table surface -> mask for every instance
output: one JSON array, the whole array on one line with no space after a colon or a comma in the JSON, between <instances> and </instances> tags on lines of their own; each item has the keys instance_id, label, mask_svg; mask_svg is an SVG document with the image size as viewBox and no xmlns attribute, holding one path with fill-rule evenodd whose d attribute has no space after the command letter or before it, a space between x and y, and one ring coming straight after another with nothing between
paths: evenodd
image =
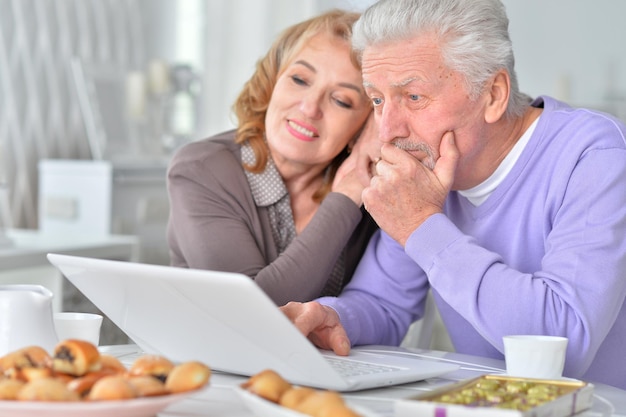
<instances>
[{"instance_id":1,"label":"table surface","mask_svg":"<svg viewBox=\"0 0 626 417\"><path fill-rule=\"evenodd\" d=\"M0 271L44 265L49 265L46 255L51 252L78 256L93 257L108 259L115 259L130 260L134 259L138 243L137 236L119 235L96 236L67 234L47 233L30 229L8 229L4 231L11 244L0 247Z\"/></svg>"},{"instance_id":2,"label":"table surface","mask_svg":"<svg viewBox=\"0 0 626 417\"><path fill-rule=\"evenodd\" d=\"M460 369L437 378L433 378L423 381L391 387L373 389L343 394L348 404L371 410L373 414L382 417L394 417L393 406L396 399L410 397L450 383L472 378L485 374L501 374L505 366L503 361L448 352L434 351L408 348L415 354L423 358L458 364ZM159 417L191 417L212 416L251 417L255 415L241 402L233 388L248 378L214 371L208 388L192 396L174 404L158 414ZM602 384L595 384L594 395L592 408L579 414L582 417L617 416L626 417L626 391ZM135 345L101 346L100 351L117 356L125 365L130 366L134 360L144 353Z\"/></svg>"}]
</instances>

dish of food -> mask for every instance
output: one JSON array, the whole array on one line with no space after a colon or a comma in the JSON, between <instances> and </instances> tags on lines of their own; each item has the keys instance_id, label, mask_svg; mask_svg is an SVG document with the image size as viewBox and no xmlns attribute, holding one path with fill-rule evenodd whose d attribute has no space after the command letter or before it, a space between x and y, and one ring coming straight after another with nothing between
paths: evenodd
<instances>
[{"instance_id":1,"label":"dish of food","mask_svg":"<svg viewBox=\"0 0 626 417\"><path fill-rule=\"evenodd\" d=\"M248 409L253 412L256 417L310 417L309 415L298 412L282 406L273 402L266 400L259 396L254 394L243 388L239 387L235 387L234 389L237 394L242 400ZM376 413L357 406L350 405L350 408L362 417L379 417Z\"/></svg>"},{"instance_id":2,"label":"dish of food","mask_svg":"<svg viewBox=\"0 0 626 417\"><path fill-rule=\"evenodd\" d=\"M451 415L476 416L492 415L496 412L498 416L521 417L543 416L562 417L571 416L591 407L593 400L593 384L582 381L561 379L555 380L536 379L498 375L484 375L480 377L445 386L427 393L410 398L398 400L395 405L396 417L428 416Z\"/></svg>"},{"instance_id":3,"label":"dish of food","mask_svg":"<svg viewBox=\"0 0 626 417\"><path fill-rule=\"evenodd\" d=\"M172 404L193 395L201 390L151 397L145 397L132 399L112 401L86 401L64 402L18 401L0 401L0 417L86 417L152 417Z\"/></svg>"},{"instance_id":4,"label":"dish of food","mask_svg":"<svg viewBox=\"0 0 626 417\"><path fill-rule=\"evenodd\" d=\"M240 387L234 387L235 391L242 400L248 409L254 413L258 417L307 417L306 415L286 408L270 401L264 399Z\"/></svg>"},{"instance_id":5,"label":"dish of food","mask_svg":"<svg viewBox=\"0 0 626 417\"><path fill-rule=\"evenodd\" d=\"M100 353L97 347L86 340L66 339L58 343L51 354L39 346L27 346L8 353L0 358L0 417L148 417L152 417L173 403L199 392L208 386L211 375L211 368L201 362L193 361L175 363L163 356L146 354L139 357L128 368L115 357Z\"/></svg>"}]
</instances>

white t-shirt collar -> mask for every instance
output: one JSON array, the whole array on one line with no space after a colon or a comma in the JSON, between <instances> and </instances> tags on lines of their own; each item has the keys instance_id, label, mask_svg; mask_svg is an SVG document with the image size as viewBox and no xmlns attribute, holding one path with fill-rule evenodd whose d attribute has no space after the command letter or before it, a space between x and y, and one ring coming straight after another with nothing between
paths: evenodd
<instances>
[{"instance_id":1,"label":"white t-shirt collar","mask_svg":"<svg viewBox=\"0 0 626 417\"><path fill-rule=\"evenodd\" d=\"M474 206L478 206L482 204L504 180L514 166L530 139L537 125L539 119L538 117L524 133L505 158L491 176L481 183L474 187L466 190L461 190L457 192L467 198Z\"/></svg>"}]
</instances>

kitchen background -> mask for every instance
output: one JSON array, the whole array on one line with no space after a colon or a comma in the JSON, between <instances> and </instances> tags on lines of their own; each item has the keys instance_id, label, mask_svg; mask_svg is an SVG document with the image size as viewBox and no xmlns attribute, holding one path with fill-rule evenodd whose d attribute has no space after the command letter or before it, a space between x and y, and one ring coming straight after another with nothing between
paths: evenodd
<instances>
[{"instance_id":1,"label":"kitchen background","mask_svg":"<svg viewBox=\"0 0 626 417\"><path fill-rule=\"evenodd\" d=\"M333 6L360 10L373 1L367 0L0 0L0 192L5 194L3 226L32 229L70 220L79 215L72 201L55 198L56 186L68 191L79 170L66 172L47 161L100 160L111 162L111 197L102 220L94 219L113 232L140 235L142 247L139 261L168 263L164 231L168 208L164 179L165 168L171 151L186 141L199 139L233 126L229 106L276 34L286 26ZM548 94L578 105L605 110L626 120L626 27L622 22L626 12L624 0L524 0L503 0L508 9L521 88L532 95ZM94 186L91 198L101 191Z\"/></svg>"}]
</instances>

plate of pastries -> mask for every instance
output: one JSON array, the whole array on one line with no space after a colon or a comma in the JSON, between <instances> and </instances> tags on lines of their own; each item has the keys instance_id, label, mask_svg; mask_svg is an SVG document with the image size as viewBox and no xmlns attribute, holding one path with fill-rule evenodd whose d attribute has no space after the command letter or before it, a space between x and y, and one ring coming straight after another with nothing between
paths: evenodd
<instances>
[{"instance_id":1,"label":"plate of pastries","mask_svg":"<svg viewBox=\"0 0 626 417\"><path fill-rule=\"evenodd\" d=\"M51 353L38 346L25 347L0 357L0 416L20 417L24 416L53 417L108 417L141 417L152 416L173 403L196 393L208 386L211 374L211 368L202 362L194 361L175 363L163 356L148 354L138 357L128 368L113 356L100 353L96 346L84 340L68 339L59 342Z\"/></svg>"},{"instance_id":2,"label":"plate of pastries","mask_svg":"<svg viewBox=\"0 0 626 417\"><path fill-rule=\"evenodd\" d=\"M293 385L284 379L277 372L267 369L252 376L234 389L248 408L258 417L377 417L372 411L348 404L338 391L324 390L303 386Z\"/></svg>"}]
</instances>

